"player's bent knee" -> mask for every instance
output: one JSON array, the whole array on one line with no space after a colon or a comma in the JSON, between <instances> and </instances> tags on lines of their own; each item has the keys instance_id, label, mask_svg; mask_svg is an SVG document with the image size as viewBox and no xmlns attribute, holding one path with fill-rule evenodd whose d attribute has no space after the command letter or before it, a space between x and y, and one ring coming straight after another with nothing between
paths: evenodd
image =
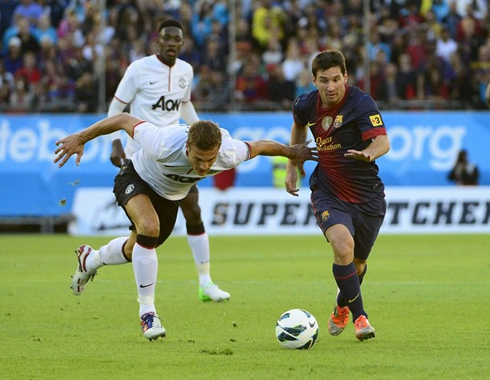
<instances>
[{"instance_id":1,"label":"player's bent knee","mask_svg":"<svg viewBox=\"0 0 490 380\"><path fill-rule=\"evenodd\" d=\"M136 231L138 235L154 236L158 236L160 232L160 226L158 222L159 221L148 220L144 220L136 224Z\"/></svg>"},{"instance_id":2,"label":"player's bent knee","mask_svg":"<svg viewBox=\"0 0 490 380\"><path fill-rule=\"evenodd\" d=\"M137 234L136 240L137 244L143 247L151 249L156 247L158 239L158 237L155 237Z\"/></svg>"}]
</instances>

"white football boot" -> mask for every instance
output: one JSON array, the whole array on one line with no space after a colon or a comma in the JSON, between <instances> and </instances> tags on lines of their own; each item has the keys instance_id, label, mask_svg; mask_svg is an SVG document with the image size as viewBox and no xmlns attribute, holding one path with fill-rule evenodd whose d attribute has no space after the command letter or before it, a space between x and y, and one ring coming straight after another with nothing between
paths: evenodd
<instances>
[{"instance_id":1,"label":"white football boot","mask_svg":"<svg viewBox=\"0 0 490 380\"><path fill-rule=\"evenodd\" d=\"M217 302L221 302L230 299L230 294L222 290L216 285L211 282L204 286L199 288L199 299L204 302L212 301Z\"/></svg>"},{"instance_id":2,"label":"white football boot","mask_svg":"<svg viewBox=\"0 0 490 380\"><path fill-rule=\"evenodd\" d=\"M86 262L87 258L94 250L90 246L86 245L81 245L75 252L77 256L78 262L77 268L75 272L72 277L72 283L71 287L75 295L81 295L83 292L89 280L93 280L94 277L97 273L97 271L89 272L86 269Z\"/></svg>"},{"instance_id":3,"label":"white football boot","mask_svg":"<svg viewBox=\"0 0 490 380\"><path fill-rule=\"evenodd\" d=\"M140 317L141 319L141 326L144 337L151 341L162 337L162 338L166 336L166 330L162 325L159 317L153 312L149 312L144 314Z\"/></svg>"}]
</instances>

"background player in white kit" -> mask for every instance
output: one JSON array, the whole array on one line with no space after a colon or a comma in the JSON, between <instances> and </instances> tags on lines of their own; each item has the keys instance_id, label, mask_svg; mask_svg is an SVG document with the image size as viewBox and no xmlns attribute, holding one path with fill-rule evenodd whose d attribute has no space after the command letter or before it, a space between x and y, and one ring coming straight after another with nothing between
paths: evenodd
<instances>
[{"instance_id":1,"label":"background player in white kit","mask_svg":"<svg viewBox=\"0 0 490 380\"><path fill-rule=\"evenodd\" d=\"M150 123L124 113L100 121L80 132L66 137L56 142L55 160L61 168L74 153L78 165L82 156L85 143L99 136L119 130L123 130L142 146L129 163L123 167L115 179L114 192L119 205L123 208L134 227L129 237L117 238L96 250L86 245L80 246L77 252L79 264L73 278L73 289L76 294L82 292L89 280L101 266L125 263L124 257L132 258L140 308L139 313L143 335L150 340L166 336L166 330L162 325L155 308L155 288L157 283L158 263L156 248L170 236L176 220L180 200L184 199L195 182L235 167L241 163L259 155L272 156L282 155L289 158L304 176L303 161L310 159L315 160L318 156L317 148L308 148L306 143L288 146L269 140L245 142L231 138L229 133L211 121L201 120L186 126L178 125L159 128Z\"/></svg>"},{"instance_id":2,"label":"background player in white kit","mask_svg":"<svg viewBox=\"0 0 490 380\"><path fill-rule=\"evenodd\" d=\"M148 121L159 127L179 124L181 117L188 125L199 119L191 100L191 88L193 77L193 69L191 65L184 61L177 58L184 43L183 28L179 21L172 19L161 22L158 30L159 34L156 41L159 47L159 53L135 61L128 68L119 84L114 97L109 107L108 116L119 114L130 104L130 114L140 119ZM181 201L180 206L186 221L187 239L192 251L199 278L199 298L203 301L221 301L230 299L230 294L222 290L213 283L210 273L210 255L209 240L201 218L201 210L198 203L198 188L194 186L186 198ZM116 166L121 167L125 160L131 158L133 154L141 148L134 140L128 139L125 149L123 149L120 132L113 135L113 147L110 161Z\"/></svg>"}]
</instances>

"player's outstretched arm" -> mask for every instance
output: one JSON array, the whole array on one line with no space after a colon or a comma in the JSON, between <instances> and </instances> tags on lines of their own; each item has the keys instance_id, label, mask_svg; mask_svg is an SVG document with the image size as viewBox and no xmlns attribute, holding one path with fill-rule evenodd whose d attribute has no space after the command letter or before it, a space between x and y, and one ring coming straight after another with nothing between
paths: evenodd
<instances>
[{"instance_id":1,"label":"player's outstretched arm","mask_svg":"<svg viewBox=\"0 0 490 380\"><path fill-rule=\"evenodd\" d=\"M289 159L287 166L286 173L285 185L286 191L290 194L294 196L298 196L299 188L297 188L298 180L298 169L302 177L306 176L302 163L301 165L297 165ZM307 127L304 125L300 125L295 122L293 122L291 129L291 144L296 144L301 143L306 141L307 137Z\"/></svg>"},{"instance_id":2,"label":"player's outstretched arm","mask_svg":"<svg viewBox=\"0 0 490 380\"><path fill-rule=\"evenodd\" d=\"M99 136L109 134L119 130L123 130L131 136L133 132L134 126L141 122L141 120L126 113L118 114L101 120L81 131L70 135L60 140L56 141L57 148L54 153L57 155L54 160L54 163L59 163L58 167L62 167L72 155L77 155L76 164L79 165L81 158L83 154L84 146L87 142Z\"/></svg>"},{"instance_id":3,"label":"player's outstretched arm","mask_svg":"<svg viewBox=\"0 0 490 380\"><path fill-rule=\"evenodd\" d=\"M378 135L374 140L367 148L362 151L352 150L348 150L343 156L350 158L367 162L371 162L385 154L389 151L390 147L390 142L387 135Z\"/></svg>"},{"instance_id":4,"label":"player's outstretched arm","mask_svg":"<svg viewBox=\"0 0 490 380\"><path fill-rule=\"evenodd\" d=\"M117 131L111 134L112 144L112 149L111 153L110 158L112 164L117 167L121 167L126 159L126 157L121 139L121 131ZM126 108L127 104L118 99L119 98L114 97L111 102L108 111L108 117L109 117L123 113L124 109Z\"/></svg>"},{"instance_id":5,"label":"player's outstretched arm","mask_svg":"<svg viewBox=\"0 0 490 380\"><path fill-rule=\"evenodd\" d=\"M295 166L301 166L305 161L309 160L318 161L318 155L317 148L308 146L309 142L306 142L289 146L277 142L272 140L258 140L249 142L250 148L251 146L250 159L260 155L265 156L283 156L289 158Z\"/></svg>"}]
</instances>

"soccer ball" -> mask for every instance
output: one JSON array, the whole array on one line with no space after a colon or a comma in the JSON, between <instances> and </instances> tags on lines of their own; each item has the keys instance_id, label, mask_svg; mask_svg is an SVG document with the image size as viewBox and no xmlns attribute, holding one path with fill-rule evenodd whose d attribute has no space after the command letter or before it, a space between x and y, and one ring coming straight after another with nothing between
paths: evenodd
<instances>
[{"instance_id":1,"label":"soccer ball","mask_svg":"<svg viewBox=\"0 0 490 380\"><path fill-rule=\"evenodd\" d=\"M283 313L278 320L276 324L276 337L282 347L292 349L309 349L314 345L318 337L318 324L314 316L306 310L300 309L292 309Z\"/></svg>"}]
</instances>

